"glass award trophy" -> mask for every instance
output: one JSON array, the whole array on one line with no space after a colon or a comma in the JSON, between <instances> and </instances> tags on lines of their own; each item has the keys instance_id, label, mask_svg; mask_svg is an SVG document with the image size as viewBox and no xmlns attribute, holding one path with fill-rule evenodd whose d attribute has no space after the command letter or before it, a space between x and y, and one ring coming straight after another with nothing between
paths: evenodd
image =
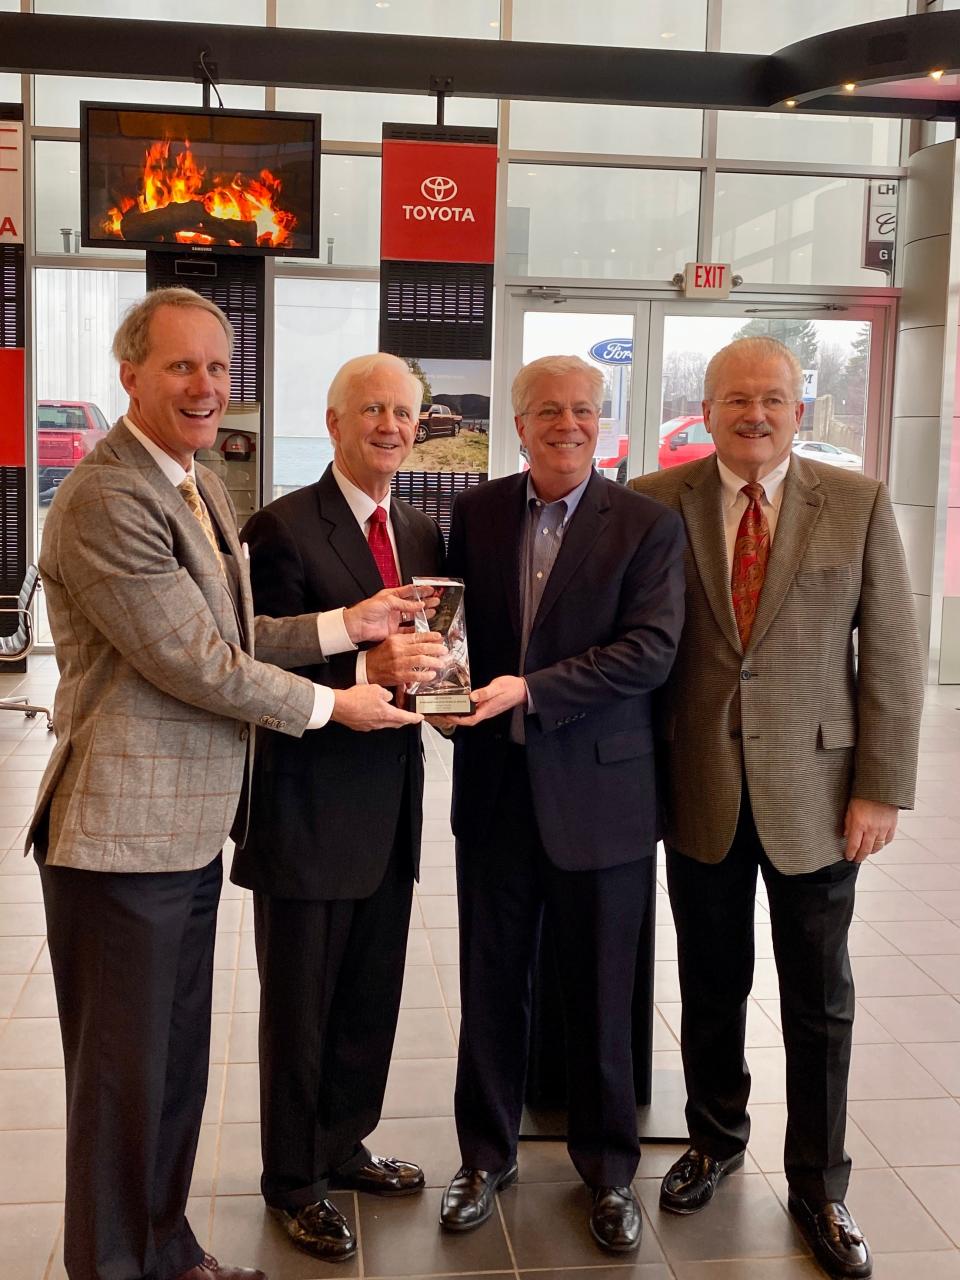
<instances>
[{"instance_id":1,"label":"glass award trophy","mask_svg":"<svg viewBox=\"0 0 960 1280\"><path fill-rule=\"evenodd\" d=\"M470 674L463 600L464 585L461 579L416 576L411 579L413 585L424 588L423 596L437 594L441 599L432 618L428 618L422 605L414 615L414 629L419 632L440 633L447 652L445 664L429 681L417 682L406 685L404 704L408 710L427 715L468 715L474 710L470 697Z\"/></svg>"}]
</instances>

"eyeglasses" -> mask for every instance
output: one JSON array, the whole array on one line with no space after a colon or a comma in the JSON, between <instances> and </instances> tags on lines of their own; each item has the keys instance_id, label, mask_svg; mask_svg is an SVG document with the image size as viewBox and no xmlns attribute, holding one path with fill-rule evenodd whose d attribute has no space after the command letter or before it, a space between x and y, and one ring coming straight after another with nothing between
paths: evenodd
<instances>
[{"instance_id":1,"label":"eyeglasses","mask_svg":"<svg viewBox=\"0 0 960 1280\"><path fill-rule=\"evenodd\" d=\"M798 402L771 395L762 397L748 397L740 396L721 398L711 401L732 412L743 412L749 409L754 404L759 404L766 413L780 413Z\"/></svg>"},{"instance_id":2,"label":"eyeglasses","mask_svg":"<svg viewBox=\"0 0 960 1280\"><path fill-rule=\"evenodd\" d=\"M577 423L589 423L597 419L600 411L593 406L585 405L568 406L548 405L537 409L530 409L521 412L519 416L532 416L539 424L548 425L555 423L561 418L568 408Z\"/></svg>"}]
</instances>

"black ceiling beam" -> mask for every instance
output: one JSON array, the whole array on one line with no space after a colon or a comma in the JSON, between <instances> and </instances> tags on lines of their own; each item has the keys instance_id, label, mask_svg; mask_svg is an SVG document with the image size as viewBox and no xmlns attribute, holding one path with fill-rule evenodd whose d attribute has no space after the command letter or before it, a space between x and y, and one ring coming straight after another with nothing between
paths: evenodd
<instances>
[{"instance_id":1,"label":"black ceiling beam","mask_svg":"<svg viewBox=\"0 0 960 1280\"><path fill-rule=\"evenodd\" d=\"M885 54L884 70L901 69L931 45L960 50L960 12L890 20L836 32L794 45L776 55L762 55L392 35L125 19L88 18L30 14L0 14L0 71L190 82L201 50L217 64L219 83L417 94L427 94L432 76L452 77L454 96L567 102L763 111L793 96L814 112L956 119L957 103L847 96L833 102L835 84L814 65L822 49L830 54L829 66L850 65L863 45ZM910 24L925 24L924 42L913 35ZM846 71L843 78L863 78Z\"/></svg>"},{"instance_id":2,"label":"black ceiling beam","mask_svg":"<svg viewBox=\"0 0 960 1280\"><path fill-rule=\"evenodd\" d=\"M819 98L835 94L846 82L858 85L857 92L838 95L852 105L860 96L860 86L867 98L870 85L903 79L916 79L936 69L955 70L960 66L960 11L921 14L872 22L812 37L784 48L773 55L769 70L770 104L794 97L805 109ZM947 117L956 114L957 102L930 100L927 109L933 116L941 108ZM907 101L923 103L927 99L873 99L894 105ZM923 114L919 111L902 114Z\"/></svg>"}]
</instances>

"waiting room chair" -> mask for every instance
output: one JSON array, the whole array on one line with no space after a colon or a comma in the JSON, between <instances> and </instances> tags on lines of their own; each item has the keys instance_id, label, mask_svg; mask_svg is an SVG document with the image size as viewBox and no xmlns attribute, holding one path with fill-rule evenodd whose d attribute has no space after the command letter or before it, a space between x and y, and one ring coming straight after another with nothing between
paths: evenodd
<instances>
[{"instance_id":1,"label":"waiting room chair","mask_svg":"<svg viewBox=\"0 0 960 1280\"><path fill-rule=\"evenodd\" d=\"M33 598L41 586L37 567L31 564L27 569L21 589L18 596L0 595L0 615L18 614L18 627L12 634L0 637L0 663L18 661L29 654L35 643L32 615L30 611ZM41 713L46 716L48 732L54 728L51 710L46 707L31 704L27 698L22 697L0 698L0 710L21 711L29 720ZM3 601L17 601L14 607L4 606Z\"/></svg>"}]
</instances>

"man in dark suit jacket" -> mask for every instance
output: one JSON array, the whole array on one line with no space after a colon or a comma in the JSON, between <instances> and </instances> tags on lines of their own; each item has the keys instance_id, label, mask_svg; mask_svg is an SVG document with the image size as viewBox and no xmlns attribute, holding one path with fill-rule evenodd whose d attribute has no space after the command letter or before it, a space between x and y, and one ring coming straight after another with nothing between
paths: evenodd
<instances>
[{"instance_id":1,"label":"man in dark suit jacket","mask_svg":"<svg viewBox=\"0 0 960 1280\"><path fill-rule=\"evenodd\" d=\"M589 1227L600 1245L621 1252L638 1247L642 1223L631 1185L639 1157L631 1052L631 1006L639 932L647 905L656 837L655 788L650 696L670 671L683 618L683 531L676 515L603 479L592 470L604 381L599 371L575 357L547 357L523 368L512 386L516 425L529 460L530 472L494 481L458 498L454 511L447 571L463 579L475 712L456 729L453 812L459 896L462 1016L455 1109L463 1165L444 1193L440 1223L450 1230L470 1230L491 1215L495 1191L515 1179L517 1143L528 1047L531 981L544 909L554 929L568 1031L569 1151L578 1172L594 1193Z\"/></svg>"},{"instance_id":2,"label":"man in dark suit jacket","mask_svg":"<svg viewBox=\"0 0 960 1280\"><path fill-rule=\"evenodd\" d=\"M295 745L265 740L256 756L248 837L235 856L231 878L254 891L256 941L261 983L260 1051L263 1194L296 1244L317 1257L338 1260L355 1252L357 1242L349 1224L325 1195L329 1185L393 1196L416 1192L424 1183L417 1165L371 1154L362 1142L379 1121L398 1013L413 885L419 859L424 764L418 725L390 734L363 734L331 725L327 732ZM390 494L390 481L413 447L422 386L401 359L379 354L352 360L340 370L329 389L327 423L335 448L334 461L319 481L272 502L245 525L257 610L275 616L347 606L390 583L438 572L444 545L436 522ZM360 653L339 654L321 668L303 670L311 679L341 688L365 681L395 687L421 678L443 658L439 637L406 631Z\"/></svg>"},{"instance_id":3,"label":"man in dark suit jacket","mask_svg":"<svg viewBox=\"0 0 960 1280\"><path fill-rule=\"evenodd\" d=\"M332 691L289 670L316 663L366 637L380 639L399 624L403 601L385 591L354 609L278 619L254 616L248 574L229 497L217 475L194 462L195 450L212 448L230 393L231 326L217 306L185 288L152 291L126 314L113 341L129 411L60 487L46 520L40 561L60 675L54 715L58 740L44 775L28 837L39 863L66 1066L67 1136L64 1256L67 1273L78 1280L265 1280L260 1270L222 1266L203 1252L185 1216L207 1084L214 943L223 846L238 808L256 725L293 739L334 719L358 728L412 723L377 685Z\"/></svg>"},{"instance_id":4,"label":"man in dark suit jacket","mask_svg":"<svg viewBox=\"0 0 960 1280\"><path fill-rule=\"evenodd\" d=\"M913 805L923 684L920 648L905 560L887 490L874 479L792 456L792 440L802 417L802 371L796 357L778 341L760 337L737 340L716 354L706 368L703 409L717 455L631 481L632 487L682 512L689 541L686 622L676 665L659 699L658 731L663 741L667 875L677 934L683 1011L681 1037L691 1146L662 1180L660 1207L684 1215L704 1208L723 1176L741 1166L750 1130L744 1036L754 957L753 918L758 869L767 889L786 1061L788 1206L821 1265L833 1276L867 1278L873 1269L869 1249L844 1202L851 1166L843 1143L855 997L846 943L859 864L893 838L899 808Z\"/></svg>"}]
</instances>

